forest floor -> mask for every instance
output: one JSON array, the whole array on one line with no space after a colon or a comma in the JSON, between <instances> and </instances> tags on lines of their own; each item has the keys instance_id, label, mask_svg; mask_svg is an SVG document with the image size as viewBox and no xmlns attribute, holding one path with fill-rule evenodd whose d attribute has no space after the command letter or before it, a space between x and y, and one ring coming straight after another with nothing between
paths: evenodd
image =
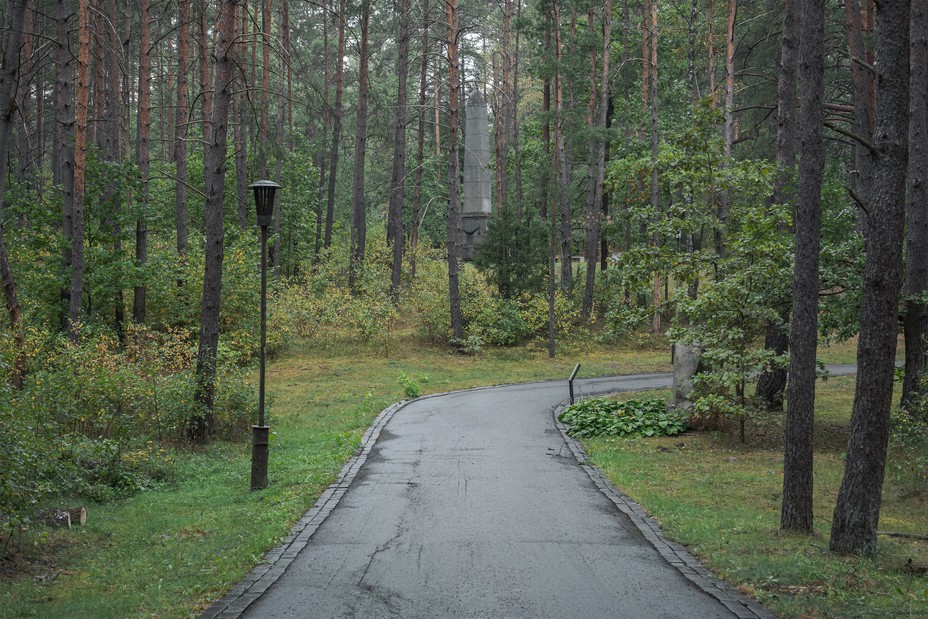
<instances>
[{"instance_id":1,"label":"forest floor","mask_svg":"<svg viewBox=\"0 0 928 619\"><path fill-rule=\"evenodd\" d=\"M662 339L646 339L627 345L589 343L565 345L551 361L542 342L517 348L488 350L464 358L443 348L426 346L408 334L399 333L384 348L342 342L293 348L270 364L268 378L272 440L269 489L255 493L248 492L250 451L246 442L216 442L201 450L176 449L175 482L120 502L89 506L88 526L67 530L49 530L18 541L21 552L15 574L0 574L0 617L192 617L244 576L312 504L354 452L366 428L382 408L405 396L401 377L424 394L494 384L565 378L577 361L583 364L581 376L670 371L670 352ZM763 564L768 554L755 552L759 565L740 567L725 562L727 544L718 549L674 523L673 511L661 511L668 502L702 501L707 493L717 502L718 491L697 489L679 467L657 466L660 441L630 443L627 450L612 445L590 446L601 466L610 474L623 467L640 472L613 479L666 524L669 534L686 543L724 578L749 583L760 599L788 617L831 613L818 601L840 596L870 599L853 591L883 574L859 561L837 561L846 568L824 587L809 552L824 553L828 538L792 540L776 535L776 520L769 517L779 485L776 440L740 447L727 434L687 434L687 448L670 452L682 462L691 457L697 467L701 452L725 448L723 463L736 472L747 462L764 462L764 474L732 481L739 490L729 492L724 511L736 513L764 508L759 534L781 545L788 541L799 566L788 579ZM899 540L880 540L893 558L901 608L922 608L906 601L927 591L923 578L906 580ZM620 461L639 458L655 471L674 474L684 483L657 482L635 487L642 473ZM692 508L693 527L710 530L728 540L741 539L743 524L719 522L711 530L699 511ZM832 378L835 401L826 405L849 416L853 380ZM854 344L848 343L823 350L820 358L830 363L854 362ZM890 522L893 530L928 530L922 494L921 520ZM817 504L820 530L831 513L825 500ZM819 455L824 460L840 468L840 452ZM894 494L888 493L885 513L892 515ZM749 437L761 438L760 428L749 426ZM915 555L915 566L924 565L924 555ZM717 533L731 525L729 536ZM664 495L646 487L668 490Z\"/></svg>"}]
</instances>

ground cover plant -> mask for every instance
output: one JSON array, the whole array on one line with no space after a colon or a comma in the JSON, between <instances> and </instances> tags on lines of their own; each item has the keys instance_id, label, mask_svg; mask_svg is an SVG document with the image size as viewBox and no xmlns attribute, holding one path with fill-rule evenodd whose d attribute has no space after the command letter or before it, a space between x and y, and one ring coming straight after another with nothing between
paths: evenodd
<instances>
[{"instance_id":1,"label":"ground cover plant","mask_svg":"<svg viewBox=\"0 0 928 619\"><path fill-rule=\"evenodd\" d=\"M683 543L719 576L737 584L782 617L923 617L928 615L928 480L914 464L910 434L897 425L897 435L907 435L907 442L897 438L892 442L880 524L880 543L877 553L870 558L842 557L828 551L830 521L844 465L842 456L847 444L854 377L840 377L819 383L816 408L815 502L815 534L809 537L779 530L779 505L782 491L783 413L756 414L747 427L747 442L741 445L735 425L715 432L692 432L681 436L643 439L592 438L583 441L595 464L603 469L614 483L642 505L660 522L668 536Z\"/></svg>"},{"instance_id":2,"label":"ground cover plant","mask_svg":"<svg viewBox=\"0 0 928 619\"><path fill-rule=\"evenodd\" d=\"M666 401L658 398L648 398L622 401L603 399L589 399L570 405L557 418L568 425L568 434L577 437L614 436L627 438L634 437L673 436L684 432L687 427L684 417L675 411L669 411Z\"/></svg>"}]
</instances>

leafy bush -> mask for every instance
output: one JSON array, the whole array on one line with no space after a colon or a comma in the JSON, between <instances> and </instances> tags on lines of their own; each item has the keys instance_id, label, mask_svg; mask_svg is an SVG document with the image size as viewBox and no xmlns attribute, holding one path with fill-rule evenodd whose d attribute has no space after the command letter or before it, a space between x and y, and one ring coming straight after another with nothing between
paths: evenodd
<instances>
[{"instance_id":1,"label":"leafy bush","mask_svg":"<svg viewBox=\"0 0 928 619\"><path fill-rule=\"evenodd\" d=\"M408 376L403 372L401 372L399 377L398 382L403 388L404 394L407 398L418 398L420 395L420 391L419 387L412 378Z\"/></svg>"},{"instance_id":2,"label":"leafy bush","mask_svg":"<svg viewBox=\"0 0 928 619\"><path fill-rule=\"evenodd\" d=\"M676 413L668 412L665 401L655 398L619 402L600 399L592 399L579 402L567 407L559 416L559 420L569 425L569 435L580 437L603 436L635 437L672 436L684 432L687 428L684 419Z\"/></svg>"},{"instance_id":3,"label":"leafy bush","mask_svg":"<svg viewBox=\"0 0 928 619\"><path fill-rule=\"evenodd\" d=\"M890 457L888 462L891 473L908 491L917 496L925 494L928 487L928 416L924 415L925 408L921 408L918 412L899 410L894 411L891 424Z\"/></svg>"}]
</instances>

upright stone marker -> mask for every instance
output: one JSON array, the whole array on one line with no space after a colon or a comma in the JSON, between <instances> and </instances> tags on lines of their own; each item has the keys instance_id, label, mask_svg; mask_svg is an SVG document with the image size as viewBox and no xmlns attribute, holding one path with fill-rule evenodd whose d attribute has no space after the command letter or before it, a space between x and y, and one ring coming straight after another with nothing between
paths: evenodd
<instances>
[{"instance_id":1,"label":"upright stone marker","mask_svg":"<svg viewBox=\"0 0 928 619\"><path fill-rule=\"evenodd\" d=\"M466 109L463 199L462 219L464 235L463 246L463 259L472 260L485 239L488 219L492 211L491 196L491 183L489 167L489 137L487 104L482 94L477 90L469 99Z\"/></svg>"}]
</instances>

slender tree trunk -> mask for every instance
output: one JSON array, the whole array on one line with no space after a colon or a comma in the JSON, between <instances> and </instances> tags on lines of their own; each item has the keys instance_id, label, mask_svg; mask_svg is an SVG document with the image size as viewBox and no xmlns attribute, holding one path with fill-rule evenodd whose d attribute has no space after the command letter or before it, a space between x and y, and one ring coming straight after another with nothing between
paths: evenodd
<instances>
[{"instance_id":1,"label":"slender tree trunk","mask_svg":"<svg viewBox=\"0 0 928 619\"><path fill-rule=\"evenodd\" d=\"M78 12L79 24L78 75L75 100L74 201L72 215L71 283L68 333L72 342L78 342L82 317L84 263L84 247L85 243L84 208L85 181L87 146L88 112L90 68L90 13L89 0L80 0Z\"/></svg>"},{"instance_id":2,"label":"slender tree trunk","mask_svg":"<svg viewBox=\"0 0 928 619\"><path fill-rule=\"evenodd\" d=\"M658 159L659 151L658 100L658 5L657 0L651 0L650 5L651 14L650 35L650 92L651 130L651 161L652 165L651 182L651 208L654 216L657 220L660 206ZM659 333L661 329L660 305L661 301L661 279L659 271L655 271L653 277L653 285L652 300L653 304L652 333ZM655 229L652 238L653 247L658 248L660 244L660 238L658 233Z\"/></svg>"},{"instance_id":3,"label":"slender tree trunk","mask_svg":"<svg viewBox=\"0 0 928 619\"><path fill-rule=\"evenodd\" d=\"M212 104L213 94L210 90L209 83L209 47L207 19L206 10L207 4L206 0L199 0L198 7L198 60L200 91L200 100L202 116L202 138L206 142L211 134L210 125L212 114ZM150 0L142 0L147 2Z\"/></svg>"},{"instance_id":4,"label":"slender tree trunk","mask_svg":"<svg viewBox=\"0 0 928 619\"><path fill-rule=\"evenodd\" d=\"M781 528L809 533L813 530L812 494L813 486L813 436L818 312L821 187L824 163L822 147L822 115L824 60L824 28L825 0L802 0L799 65L800 93L800 126L804 127L801 138L797 202L795 220L795 263L792 287L793 306L792 312L789 384L787 388L787 412Z\"/></svg>"},{"instance_id":5,"label":"slender tree trunk","mask_svg":"<svg viewBox=\"0 0 928 619\"><path fill-rule=\"evenodd\" d=\"M339 24L338 32L339 42L335 76L336 84L336 94L335 105L332 111L333 131L328 182L327 208L325 226L324 245L327 249L331 244L334 213L336 179L341 133L342 104L344 81L345 33L345 22L346 0L340 0L338 20Z\"/></svg>"},{"instance_id":6,"label":"slender tree trunk","mask_svg":"<svg viewBox=\"0 0 928 619\"><path fill-rule=\"evenodd\" d=\"M413 204L410 249L410 276L415 279L422 196L422 184L424 173L425 124L427 87L428 59L430 50L429 39L429 31L430 9L428 0L423 0L423 14L419 94L418 101L418 122L414 200Z\"/></svg>"},{"instance_id":7,"label":"slender tree trunk","mask_svg":"<svg viewBox=\"0 0 928 619\"><path fill-rule=\"evenodd\" d=\"M909 0L896 2L880 2L877 7L876 23L877 43L877 110L875 136L876 157L867 238L867 257L863 280L856 390L844 474L833 518L830 547L833 552L869 554L875 551L887 450L897 336L898 309L901 275L907 154L909 89Z\"/></svg>"},{"instance_id":8,"label":"slender tree trunk","mask_svg":"<svg viewBox=\"0 0 928 619\"><path fill-rule=\"evenodd\" d=\"M797 77L799 42L799 18L800 0L786 0L784 6L783 27L777 97L776 172L772 202L775 206L791 203L794 196L794 171L798 133L796 114ZM782 410L787 380L786 368L773 366L768 368L759 376L756 386L756 397L771 410ZM789 312L783 311L782 323L769 323L765 339L765 348L780 356L788 352L789 338L787 331Z\"/></svg>"},{"instance_id":9,"label":"slender tree trunk","mask_svg":"<svg viewBox=\"0 0 928 619\"><path fill-rule=\"evenodd\" d=\"M177 181L175 185L176 233L176 248L179 256L186 256L188 248L187 173L187 155L186 140L188 128L188 111L189 105L188 94L189 54L190 41L189 32L190 10L190 0L178 0L178 33L177 54L178 60L177 83L177 94L175 156Z\"/></svg>"},{"instance_id":10,"label":"slender tree trunk","mask_svg":"<svg viewBox=\"0 0 928 619\"><path fill-rule=\"evenodd\" d=\"M512 138L514 163L514 187L518 221L523 221L523 195L520 138L519 104L520 100L518 82L520 52L520 37L521 29L517 29L515 37L515 48L512 61L512 98L511 107L512 111L510 119L512 123ZM522 0L517 0L517 22L521 22L522 8Z\"/></svg>"},{"instance_id":11,"label":"slender tree trunk","mask_svg":"<svg viewBox=\"0 0 928 619\"><path fill-rule=\"evenodd\" d=\"M205 184L205 199L204 206L206 239L204 279L196 370L196 390L194 398L200 414L194 417L188 429L189 439L199 443L207 441L212 434L221 295L221 288L224 241L224 209L227 137L230 101L235 82L234 69L235 11L238 0L220 0L219 42L217 47L213 115L210 125L212 133L207 141L204 156Z\"/></svg>"},{"instance_id":12,"label":"slender tree trunk","mask_svg":"<svg viewBox=\"0 0 928 619\"><path fill-rule=\"evenodd\" d=\"M729 0L728 5L726 40L724 116L723 142L724 154L723 169L728 169L732 155L732 147L734 139L733 101L734 93L734 58L735 48L734 33L737 7L735 0ZM718 224L714 232L716 249L716 253L720 258L726 256L726 250L723 229L728 219L730 195L727 190L722 190L719 195Z\"/></svg>"},{"instance_id":13,"label":"slender tree trunk","mask_svg":"<svg viewBox=\"0 0 928 619\"><path fill-rule=\"evenodd\" d=\"M588 205L588 222L586 242L586 278L582 314L588 320L592 313L594 288L598 253L601 239L600 225L604 188L604 177L606 140L604 136L595 142L595 152L591 146L591 155L595 155L595 161L591 175L595 174L592 184L593 194ZM606 0L604 9L602 61L602 76L599 97L599 125L604 131L606 127L609 104L610 58L612 14L612 0ZM591 89L590 116L590 126L593 127L593 92ZM591 52L591 63L596 59ZM590 16L591 28L593 20Z\"/></svg>"},{"instance_id":14,"label":"slender tree trunk","mask_svg":"<svg viewBox=\"0 0 928 619\"><path fill-rule=\"evenodd\" d=\"M233 119L233 137L235 156L237 215L239 228L244 231L247 227L250 202L248 194L248 171L247 158L248 146L247 141L248 109L247 82L244 73L244 68L247 62L247 48L245 43L240 40L235 44L235 55L242 70L237 73L236 82L239 92L234 95L231 103ZM248 31L247 14L246 7L241 6L237 9L241 12L241 21L235 20L240 23L239 36L244 37Z\"/></svg>"},{"instance_id":15,"label":"slender tree trunk","mask_svg":"<svg viewBox=\"0 0 928 619\"><path fill-rule=\"evenodd\" d=\"M926 363L926 337L928 333L928 304L920 299L928 288L928 185L928 91L928 0L912 0L911 25L909 134L908 138L909 152L908 187L906 206L907 232L906 249L904 334L905 338L905 372L902 395L902 406L911 408L916 397L926 392L922 381Z\"/></svg>"},{"instance_id":16,"label":"slender tree trunk","mask_svg":"<svg viewBox=\"0 0 928 619\"><path fill-rule=\"evenodd\" d=\"M446 12L449 98L448 102L449 116L449 126L448 139L449 147L448 170L448 213L446 226L449 282L449 293L452 335L455 340L461 340L463 336L463 322L459 292L459 265L462 237L459 148L459 112L461 99L460 92L458 44L459 46L459 18L457 0L445 0Z\"/></svg>"},{"instance_id":17,"label":"slender tree trunk","mask_svg":"<svg viewBox=\"0 0 928 619\"><path fill-rule=\"evenodd\" d=\"M54 126L53 173L53 181L62 189L62 281L71 276L72 265L73 215L75 198L74 193L74 145L70 137L75 122L74 105L74 59L69 47L70 18L72 14L68 0L57 0L57 12L56 35L57 40L55 98L56 117ZM60 327L62 332L69 332L70 286L63 284L60 293L61 302L60 311Z\"/></svg>"},{"instance_id":18,"label":"slender tree trunk","mask_svg":"<svg viewBox=\"0 0 928 619\"><path fill-rule=\"evenodd\" d=\"M867 68L861 66L861 62L872 65L872 57L868 58L862 19L862 13L859 0L848 0L845 4L848 25L849 49L852 59L850 63L852 80L851 97L854 107L853 131L867 141L872 143L872 135L874 115L872 92L873 88L873 76ZM869 152L864 146L855 143L853 149L854 165L851 173L852 187L857 199L869 209L874 163ZM866 233L866 211L861 211L860 216Z\"/></svg>"},{"instance_id":19,"label":"slender tree trunk","mask_svg":"<svg viewBox=\"0 0 928 619\"><path fill-rule=\"evenodd\" d=\"M554 34L555 56L557 63L557 71L555 79L555 112L556 116L555 145L557 152L559 183L558 192L558 214L552 213L553 218L560 217L560 257L561 261L560 278L560 289L570 295L572 288L572 262L571 199L570 193L571 179L571 167L564 131L564 122L565 110L563 88L565 80L563 62L563 54L564 48L560 28L560 9L556 3L554 7L555 15Z\"/></svg>"},{"instance_id":20,"label":"slender tree trunk","mask_svg":"<svg viewBox=\"0 0 928 619\"><path fill-rule=\"evenodd\" d=\"M715 109L716 103L715 66L714 40L713 29L713 0L708 0L707 5L707 23L708 29L707 33L708 59L708 73L709 91L712 108Z\"/></svg>"},{"instance_id":21,"label":"slender tree trunk","mask_svg":"<svg viewBox=\"0 0 928 619\"><path fill-rule=\"evenodd\" d=\"M316 212L314 254L314 260L318 260L323 241L324 216L323 211L323 192L327 185L326 175L328 163L328 130L331 123L330 90L331 75L330 69L329 32L328 24L329 18L329 0L323 0L322 5L323 16L322 20L323 26L323 60L324 72L322 110L322 133L320 141L319 158L319 181Z\"/></svg>"},{"instance_id":22,"label":"slender tree trunk","mask_svg":"<svg viewBox=\"0 0 928 619\"><path fill-rule=\"evenodd\" d=\"M394 149L389 208L388 241L392 243L392 252L391 297L397 302L401 280L404 243L403 224L403 205L405 194L406 160L406 127L407 105L406 94L409 65L408 57L410 22L410 0L399 0L399 24L397 70L397 96L396 117L394 129Z\"/></svg>"},{"instance_id":23,"label":"slender tree trunk","mask_svg":"<svg viewBox=\"0 0 928 619\"><path fill-rule=\"evenodd\" d=\"M3 195L5 189L10 137L15 109L15 93L20 81L19 69L20 65L19 51L23 36L25 16L29 0L15 0L10 7L9 20L10 33L7 39L2 68L0 72L0 282L2 282L5 303L10 322L10 327L13 334L15 357L10 378L14 388L21 390L26 372L26 359L24 334L19 303L15 283L4 240L2 218Z\"/></svg>"},{"instance_id":24,"label":"slender tree trunk","mask_svg":"<svg viewBox=\"0 0 928 619\"><path fill-rule=\"evenodd\" d=\"M364 166L366 153L368 100L369 94L369 68L370 0L362 0L361 38L355 144L353 184L352 194L351 247L349 270L349 286L353 292L356 288L357 277L364 268L366 241L366 211L364 186L365 174Z\"/></svg>"},{"instance_id":25,"label":"slender tree trunk","mask_svg":"<svg viewBox=\"0 0 928 619\"><path fill-rule=\"evenodd\" d=\"M147 214L148 192L148 185L150 174L151 89L151 21L149 0L141 0L140 7L139 98L137 120L137 160L141 181L141 188L139 197L140 211L136 224L136 249L135 254L136 266L142 270L147 262L148 244ZM144 284L134 287L133 320L137 323L144 323L146 316L146 288Z\"/></svg>"},{"instance_id":26,"label":"slender tree trunk","mask_svg":"<svg viewBox=\"0 0 928 619\"><path fill-rule=\"evenodd\" d=\"M260 174L262 178L268 178L268 132L270 73L270 56L271 18L272 0L262 0L263 4L262 19L262 74L260 104L260 121L258 142Z\"/></svg>"}]
</instances>

